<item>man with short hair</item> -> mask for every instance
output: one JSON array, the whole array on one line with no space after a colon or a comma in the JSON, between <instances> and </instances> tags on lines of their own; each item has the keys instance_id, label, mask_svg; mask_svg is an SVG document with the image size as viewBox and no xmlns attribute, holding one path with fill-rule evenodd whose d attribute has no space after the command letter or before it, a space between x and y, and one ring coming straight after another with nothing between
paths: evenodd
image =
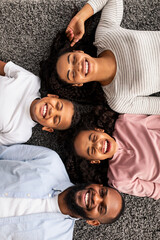
<instances>
[{"instance_id":1,"label":"man with short hair","mask_svg":"<svg viewBox=\"0 0 160 240\"><path fill-rule=\"evenodd\" d=\"M98 225L101 223L109 223L114 221L121 213L123 206L123 201L121 195L114 189L96 184L73 186L69 179L68 175L62 162L57 153L47 148L27 145L14 145L9 147L0 146L0 239L25 240L46 240L50 239L63 240L67 240L72 239L74 225L76 218L87 219L87 223L94 225Z\"/></svg>"}]
</instances>

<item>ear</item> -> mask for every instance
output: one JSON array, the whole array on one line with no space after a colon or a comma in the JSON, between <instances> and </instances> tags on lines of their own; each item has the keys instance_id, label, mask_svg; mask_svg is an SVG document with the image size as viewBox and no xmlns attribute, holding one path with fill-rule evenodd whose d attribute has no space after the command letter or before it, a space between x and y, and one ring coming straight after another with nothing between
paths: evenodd
<instances>
[{"instance_id":1,"label":"ear","mask_svg":"<svg viewBox=\"0 0 160 240\"><path fill-rule=\"evenodd\" d=\"M78 83L76 84L72 84L72 86L80 87L83 86L83 83Z\"/></svg>"},{"instance_id":2,"label":"ear","mask_svg":"<svg viewBox=\"0 0 160 240\"><path fill-rule=\"evenodd\" d=\"M86 223L93 226L97 226L101 224L100 223L98 220L86 220Z\"/></svg>"},{"instance_id":3,"label":"ear","mask_svg":"<svg viewBox=\"0 0 160 240\"><path fill-rule=\"evenodd\" d=\"M49 127L43 127L42 130L44 131L53 132L55 130L53 128Z\"/></svg>"},{"instance_id":4,"label":"ear","mask_svg":"<svg viewBox=\"0 0 160 240\"><path fill-rule=\"evenodd\" d=\"M95 131L101 132L105 132L105 130L100 128L95 128Z\"/></svg>"},{"instance_id":5,"label":"ear","mask_svg":"<svg viewBox=\"0 0 160 240\"><path fill-rule=\"evenodd\" d=\"M101 161L99 160L90 160L90 163L93 164L100 164Z\"/></svg>"},{"instance_id":6,"label":"ear","mask_svg":"<svg viewBox=\"0 0 160 240\"><path fill-rule=\"evenodd\" d=\"M48 94L46 95L49 97L59 98L59 96L58 95Z\"/></svg>"}]
</instances>

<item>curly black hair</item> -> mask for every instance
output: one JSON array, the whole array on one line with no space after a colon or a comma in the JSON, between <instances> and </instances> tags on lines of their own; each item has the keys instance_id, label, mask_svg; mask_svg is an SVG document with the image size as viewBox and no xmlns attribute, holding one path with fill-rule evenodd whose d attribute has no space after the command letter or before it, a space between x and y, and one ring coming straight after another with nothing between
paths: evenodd
<instances>
[{"instance_id":1,"label":"curly black hair","mask_svg":"<svg viewBox=\"0 0 160 240\"><path fill-rule=\"evenodd\" d=\"M74 142L75 138L80 131L83 130L88 130L95 129L95 127L102 128L109 134L112 135L112 133L114 129L115 122L118 116L118 114L110 109L107 105L105 102L105 104L100 106L94 107L94 108L90 114L86 115L85 116L85 121L79 123L76 127L76 128L65 131L60 137L62 137L65 142L65 155L63 156L63 160L70 177L71 181L75 183L82 183L93 182L107 184L108 180L107 177L108 163L108 159L107 161L103 161L102 160L100 164L91 164L90 162L83 158L77 155L74 148Z\"/></svg>"},{"instance_id":2,"label":"curly black hair","mask_svg":"<svg viewBox=\"0 0 160 240\"><path fill-rule=\"evenodd\" d=\"M95 105L103 103L104 99L105 99L103 90L102 89L100 83L96 82L85 83L83 87L74 87L70 84L68 84L59 78L56 69L56 64L59 57L65 53L74 51L75 50L82 50L86 53L96 58L97 53L97 49L93 44L95 32L95 27L90 28L93 19L89 19L88 24L87 22L86 32L81 40L72 47L70 45L68 38L66 37L65 30L61 31L57 35L53 40L51 48L49 57L45 60L40 63L40 73L39 73L41 80L41 91L42 95L45 91L53 93L65 98L82 103L92 104Z\"/></svg>"}]
</instances>

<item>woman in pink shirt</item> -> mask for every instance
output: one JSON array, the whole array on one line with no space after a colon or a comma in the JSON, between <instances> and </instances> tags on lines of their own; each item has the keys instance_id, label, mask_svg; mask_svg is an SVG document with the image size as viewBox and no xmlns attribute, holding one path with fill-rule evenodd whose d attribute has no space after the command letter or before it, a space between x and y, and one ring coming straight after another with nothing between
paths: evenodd
<instances>
[{"instance_id":1,"label":"woman in pink shirt","mask_svg":"<svg viewBox=\"0 0 160 240\"><path fill-rule=\"evenodd\" d=\"M92 163L98 163L105 162L109 164L108 169L108 174L106 171L106 177L108 177L108 183L122 192L143 197L147 196L156 199L160 199L160 116L156 115L149 116L145 115L137 115L125 114L119 116L119 117L115 124L114 131L111 137L101 129L87 130L80 130L78 134L74 137L74 149L75 155L88 160ZM91 174L88 171L88 176Z\"/></svg>"}]
</instances>

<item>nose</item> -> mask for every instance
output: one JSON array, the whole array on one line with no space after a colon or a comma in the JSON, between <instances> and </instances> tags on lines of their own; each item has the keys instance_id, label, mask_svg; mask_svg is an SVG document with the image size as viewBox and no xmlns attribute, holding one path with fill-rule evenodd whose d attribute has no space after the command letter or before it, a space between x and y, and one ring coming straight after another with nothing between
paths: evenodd
<instances>
[{"instance_id":1,"label":"nose","mask_svg":"<svg viewBox=\"0 0 160 240\"><path fill-rule=\"evenodd\" d=\"M102 147L100 141L95 141L97 142L93 143L94 147L98 150L100 150Z\"/></svg>"},{"instance_id":2,"label":"nose","mask_svg":"<svg viewBox=\"0 0 160 240\"><path fill-rule=\"evenodd\" d=\"M103 200L101 196L97 193L96 193L93 200L94 200L94 204L95 206L100 204Z\"/></svg>"},{"instance_id":3,"label":"nose","mask_svg":"<svg viewBox=\"0 0 160 240\"><path fill-rule=\"evenodd\" d=\"M48 114L49 112L48 116L49 114L49 117L52 117L57 114L58 110L57 111L56 107L52 107L54 106L50 107Z\"/></svg>"},{"instance_id":4,"label":"nose","mask_svg":"<svg viewBox=\"0 0 160 240\"><path fill-rule=\"evenodd\" d=\"M75 71L80 72L82 67L80 62L78 61L74 64L73 68Z\"/></svg>"}]
</instances>

